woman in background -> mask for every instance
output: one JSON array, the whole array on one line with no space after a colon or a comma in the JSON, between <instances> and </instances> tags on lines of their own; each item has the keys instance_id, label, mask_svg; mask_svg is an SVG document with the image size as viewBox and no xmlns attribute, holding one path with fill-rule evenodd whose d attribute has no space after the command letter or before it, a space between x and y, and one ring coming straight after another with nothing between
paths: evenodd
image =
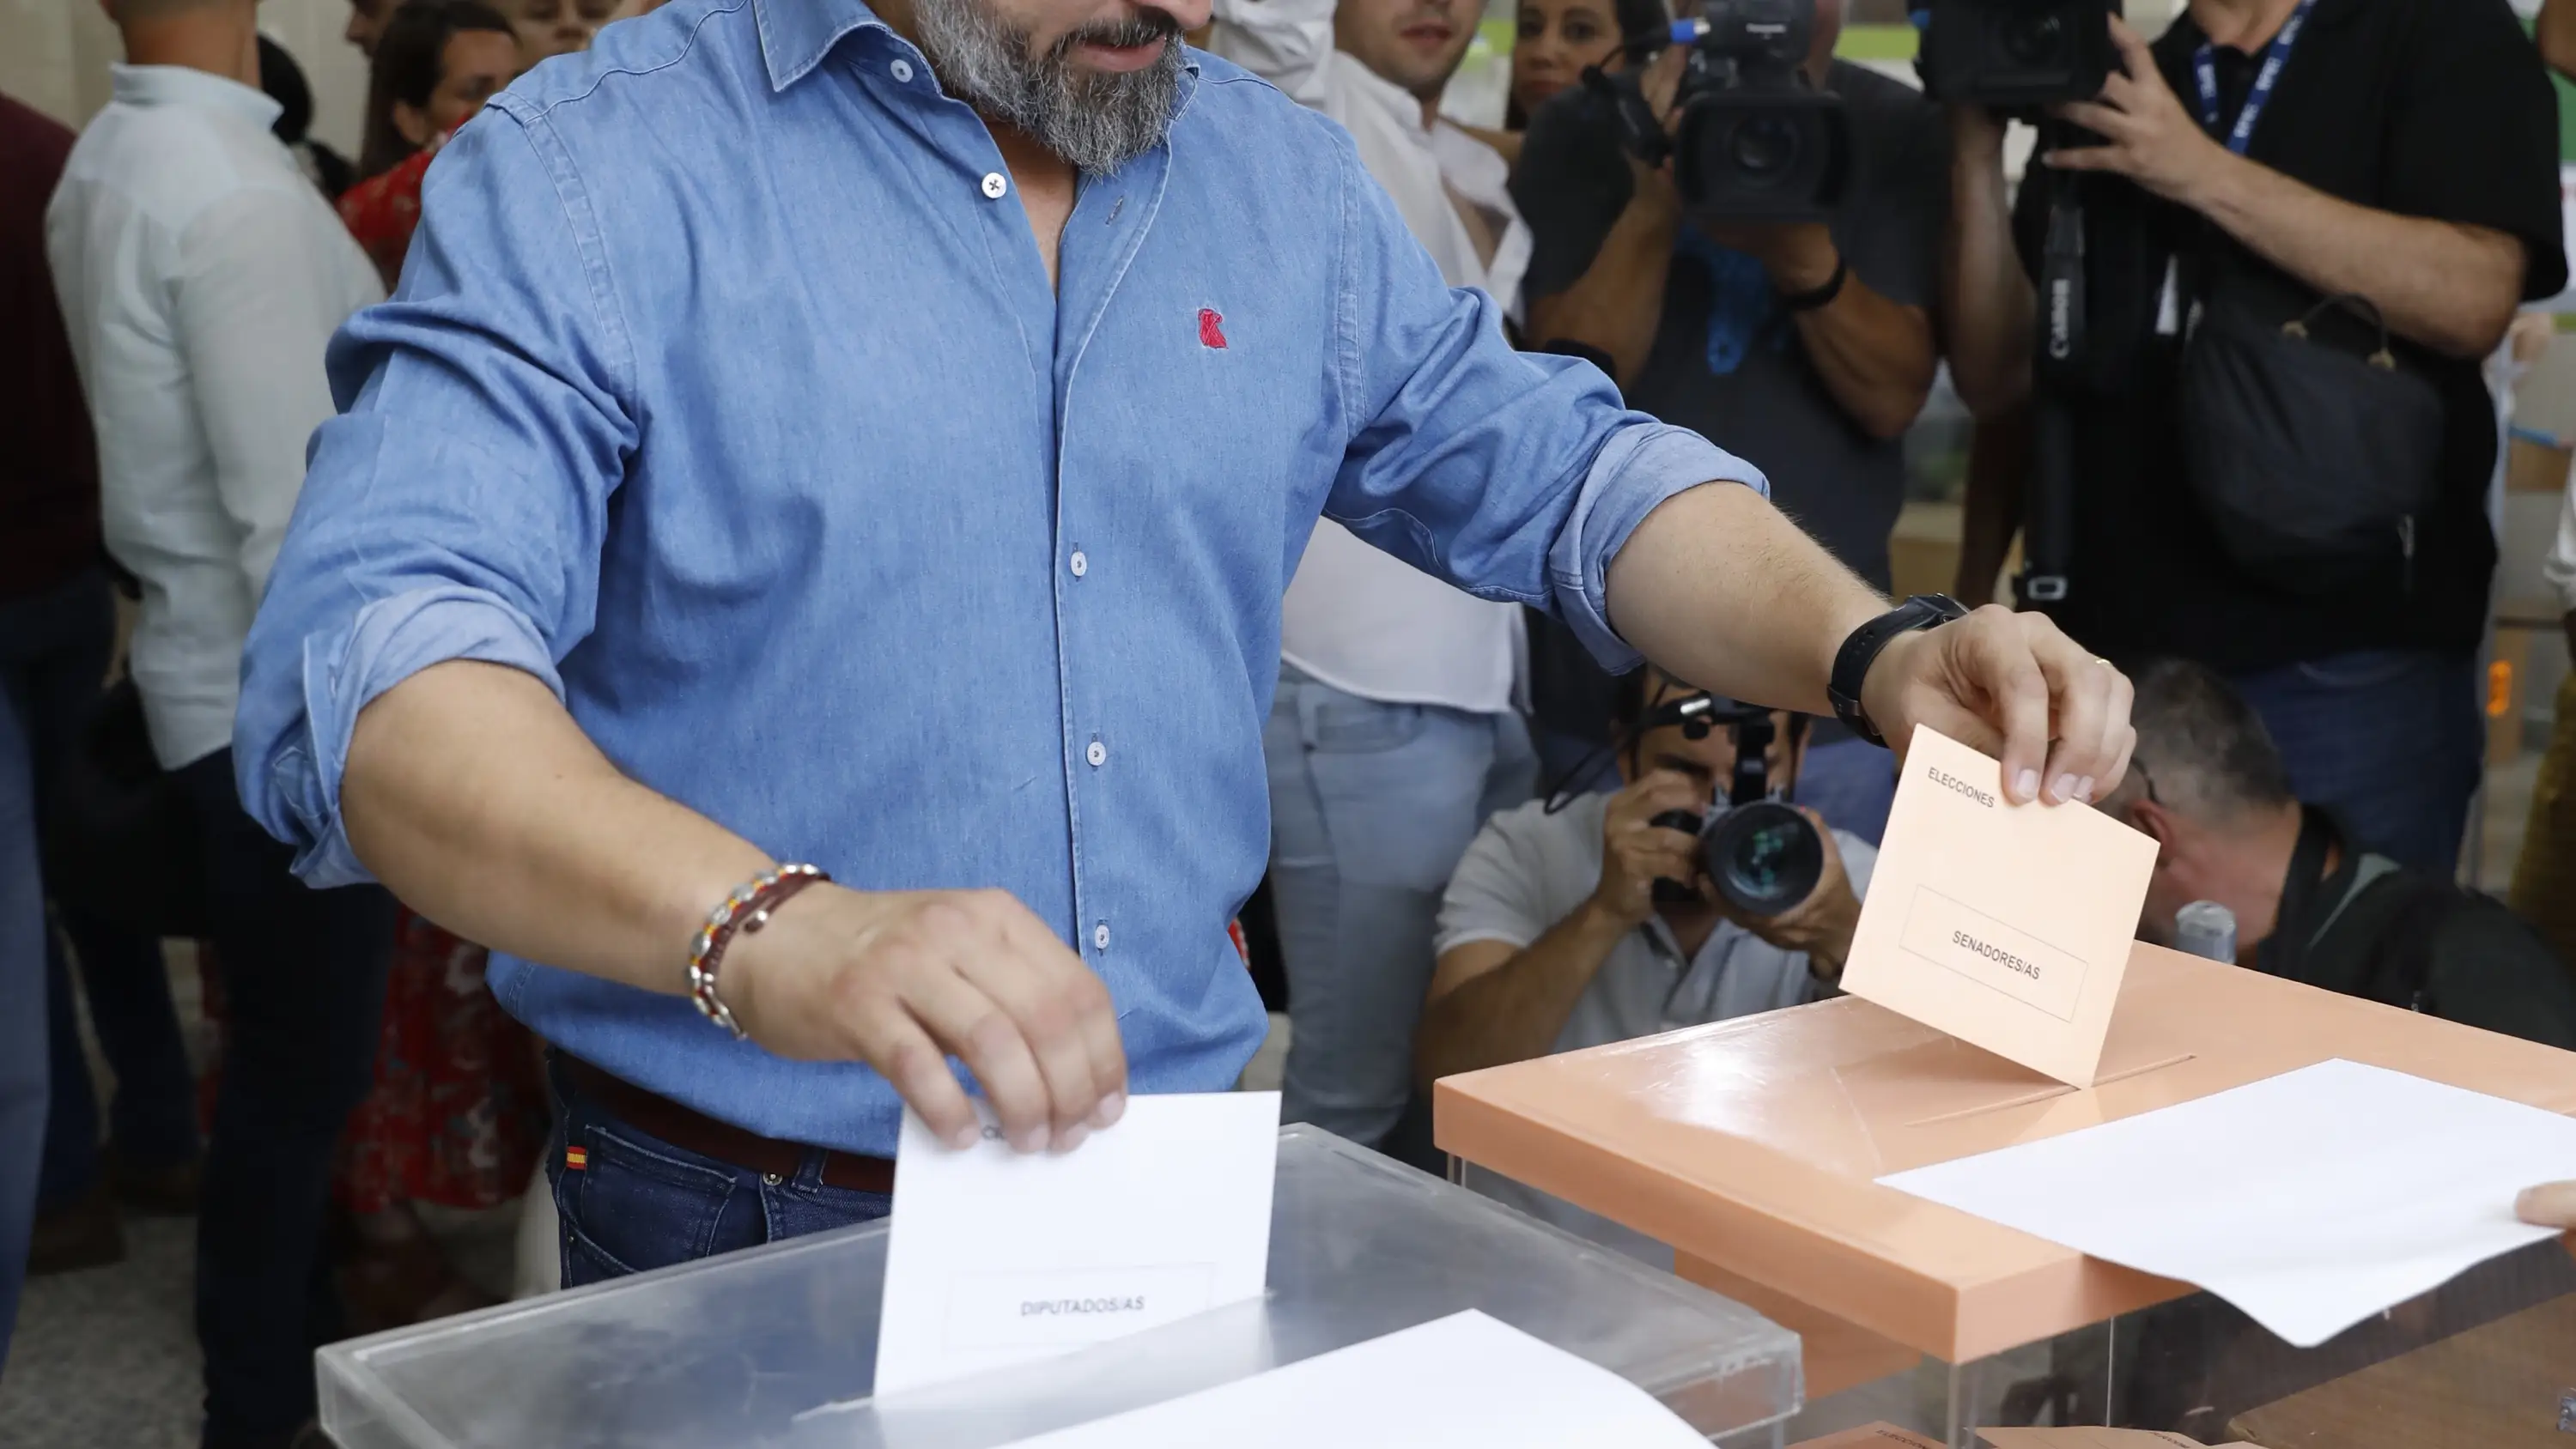
<instances>
[{"instance_id":1,"label":"woman in background","mask_svg":"<svg viewBox=\"0 0 2576 1449\"><path fill-rule=\"evenodd\" d=\"M506 16L474 0L415 0L398 8L386 22L373 57L358 172L365 178L340 197L341 216L392 289L418 218L420 187L430 160L446 138L523 68L516 33Z\"/></svg>"},{"instance_id":2,"label":"woman in background","mask_svg":"<svg viewBox=\"0 0 2576 1449\"><path fill-rule=\"evenodd\" d=\"M552 56L585 50L603 25L654 8L647 0L497 0L516 27L524 65L531 66Z\"/></svg>"},{"instance_id":3,"label":"woman in background","mask_svg":"<svg viewBox=\"0 0 2576 1449\"><path fill-rule=\"evenodd\" d=\"M1626 68L1630 45L1661 47L1669 33L1669 17L1661 0L1521 0L1517 15L1517 34L1511 57L1511 83L1506 129L1514 134L1526 130L1530 116L1546 101L1576 84L1585 69L1594 65L1612 73Z\"/></svg>"},{"instance_id":4,"label":"woman in background","mask_svg":"<svg viewBox=\"0 0 2576 1449\"><path fill-rule=\"evenodd\" d=\"M547 1110L534 1039L502 1010L485 984L486 951L405 910L399 921L372 1092L350 1120L335 1189L350 1230L340 1263L352 1331L369 1332L444 1316L492 1301L457 1272L422 1224L414 1204L488 1210L521 1195L530 1179L547 1130ZM360 166L367 178L342 197L341 216L393 288L419 217L422 180L438 147L521 70L518 36L508 18L477 0L411 0L389 16L374 52Z\"/></svg>"}]
</instances>

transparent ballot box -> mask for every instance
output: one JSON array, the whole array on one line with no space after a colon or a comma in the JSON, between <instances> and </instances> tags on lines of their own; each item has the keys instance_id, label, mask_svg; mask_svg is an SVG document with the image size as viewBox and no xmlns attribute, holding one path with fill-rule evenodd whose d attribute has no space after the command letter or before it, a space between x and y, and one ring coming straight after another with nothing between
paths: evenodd
<instances>
[{"instance_id":1,"label":"transparent ballot box","mask_svg":"<svg viewBox=\"0 0 2576 1449\"><path fill-rule=\"evenodd\" d=\"M887 1239L884 1223L777 1244L325 1348L318 1356L322 1425L341 1449L741 1449L759 1446L831 1446L835 1449L983 1449L1200 1390L1472 1308L1618 1373L1655 1396L1699 1431L1730 1444L1774 1444L1801 1398L1798 1340L1757 1313L1308 1127L1280 1133L1268 1296L1046 1362L877 1404L870 1397Z\"/></svg>"}]
</instances>

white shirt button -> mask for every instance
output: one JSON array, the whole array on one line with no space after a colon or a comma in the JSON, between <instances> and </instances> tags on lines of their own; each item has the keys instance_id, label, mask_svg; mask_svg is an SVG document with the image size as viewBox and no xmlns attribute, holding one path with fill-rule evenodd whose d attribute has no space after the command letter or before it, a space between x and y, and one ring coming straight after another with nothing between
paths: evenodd
<instances>
[{"instance_id":1,"label":"white shirt button","mask_svg":"<svg viewBox=\"0 0 2576 1449\"><path fill-rule=\"evenodd\" d=\"M986 198L999 200L1007 193L1008 183L1002 174L995 172L985 174L981 182L981 191Z\"/></svg>"},{"instance_id":2,"label":"white shirt button","mask_svg":"<svg viewBox=\"0 0 2576 1449\"><path fill-rule=\"evenodd\" d=\"M909 82L913 75L913 69L908 60L896 57L889 66L890 73L897 82Z\"/></svg>"},{"instance_id":3,"label":"white shirt button","mask_svg":"<svg viewBox=\"0 0 2576 1449\"><path fill-rule=\"evenodd\" d=\"M1069 561L1069 567L1072 574L1077 578L1083 578L1087 573L1088 566L1086 553L1076 549L1071 555Z\"/></svg>"},{"instance_id":4,"label":"white shirt button","mask_svg":"<svg viewBox=\"0 0 2576 1449\"><path fill-rule=\"evenodd\" d=\"M1096 768L1104 765L1108 754L1105 743L1095 738L1090 742L1086 751L1086 758L1089 764Z\"/></svg>"},{"instance_id":5,"label":"white shirt button","mask_svg":"<svg viewBox=\"0 0 2576 1449\"><path fill-rule=\"evenodd\" d=\"M1111 939L1109 926L1103 922L1096 925L1092 938L1095 949L1103 951L1107 950Z\"/></svg>"}]
</instances>

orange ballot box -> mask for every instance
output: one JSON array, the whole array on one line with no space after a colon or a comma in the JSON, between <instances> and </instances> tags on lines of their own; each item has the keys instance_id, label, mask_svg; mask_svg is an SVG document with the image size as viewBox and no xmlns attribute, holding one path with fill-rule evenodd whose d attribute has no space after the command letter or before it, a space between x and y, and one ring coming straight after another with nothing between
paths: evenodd
<instances>
[{"instance_id":1,"label":"orange ballot box","mask_svg":"<svg viewBox=\"0 0 2576 1449\"><path fill-rule=\"evenodd\" d=\"M2128 1270L1876 1183L1876 1178L2142 1114L2341 1057L2564 1113L2576 1113L2576 1063L2566 1053L2140 944L2130 951L2091 1088L2076 1088L1858 998L1845 998L1445 1079L1435 1084L1435 1139L1447 1153L1595 1212L1674 1247L1680 1271L1803 1335L1810 1399L1911 1367L1922 1353L1959 1365L2186 1294L2186 1285Z\"/></svg>"}]
</instances>

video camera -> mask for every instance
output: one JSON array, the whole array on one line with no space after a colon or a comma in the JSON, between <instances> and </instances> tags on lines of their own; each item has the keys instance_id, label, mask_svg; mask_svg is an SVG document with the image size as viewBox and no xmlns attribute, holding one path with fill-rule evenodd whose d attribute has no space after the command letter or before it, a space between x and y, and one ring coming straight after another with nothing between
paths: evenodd
<instances>
[{"instance_id":1,"label":"video camera","mask_svg":"<svg viewBox=\"0 0 2576 1449\"><path fill-rule=\"evenodd\" d=\"M2000 111L2030 113L2050 104L2095 99L2118 61L2108 22L2119 0L1910 0L1909 12L1923 35L1919 68L1928 94L1937 100L1989 106Z\"/></svg>"},{"instance_id":2,"label":"video camera","mask_svg":"<svg viewBox=\"0 0 2576 1449\"><path fill-rule=\"evenodd\" d=\"M1699 837L1702 871L1726 900L1745 913L1768 918L1793 908L1813 893L1823 875L1823 844L1817 827L1801 812L1771 795L1767 757L1777 729L1770 709L1700 693L1664 703L1639 722L1636 734L1677 724L1688 738L1701 739L1721 724L1731 729L1736 758L1729 784L1727 807L1701 816L1684 811L1665 812L1648 823ZM1656 900L1666 903L1695 903L1705 899L1688 883L1660 880L1655 885Z\"/></svg>"},{"instance_id":3,"label":"video camera","mask_svg":"<svg viewBox=\"0 0 2576 1449\"><path fill-rule=\"evenodd\" d=\"M1829 220L1841 204L1853 154L1848 120L1840 98L1812 87L1803 70L1813 34L1814 0L1709 0L1701 18L1673 22L1667 42L1691 47L1675 99L1680 121L1670 133L1643 97L1636 62L1663 45L1630 46L1631 66L1618 76L1587 69L1583 84L1616 111L1623 148L1650 167L1672 161L1676 184L1695 221L1775 223Z\"/></svg>"}]
</instances>

